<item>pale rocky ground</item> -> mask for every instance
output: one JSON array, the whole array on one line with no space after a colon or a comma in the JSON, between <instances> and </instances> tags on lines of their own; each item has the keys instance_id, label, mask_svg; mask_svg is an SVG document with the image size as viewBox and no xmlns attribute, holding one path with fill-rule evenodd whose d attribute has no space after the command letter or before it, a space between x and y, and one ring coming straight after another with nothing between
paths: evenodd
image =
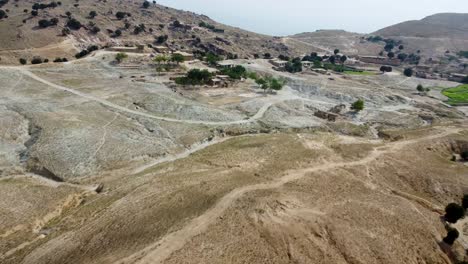
<instances>
[{"instance_id":1,"label":"pale rocky ground","mask_svg":"<svg viewBox=\"0 0 468 264\"><path fill-rule=\"evenodd\" d=\"M458 110L444 106L436 94L431 97L418 95L414 90L419 82L428 87L452 87L454 83L407 78L398 74L370 76L316 75L279 74L288 79L288 87L276 94L263 94L252 81L242 82L231 88L171 89L165 83L167 76L157 76L149 66L134 71L109 65L113 53L100 52L86 59L67 64L0 68L0 190L0 254L1 263L377 263L450 263L437 244L445 234L439 211L449 202L458 201L467 187L468 167L458 162L451 162L454 141L468 139L466 117ZM359 98L366 100L366 109L358 114L347 111L338 122L332 123L314 116L316 110L325 110L342 103L348 106ZM263 73L274 73L266 60L240 61L248 68ZM98 183L104 187L101 193L94 192Z\"/></svg>"}]
</instances>

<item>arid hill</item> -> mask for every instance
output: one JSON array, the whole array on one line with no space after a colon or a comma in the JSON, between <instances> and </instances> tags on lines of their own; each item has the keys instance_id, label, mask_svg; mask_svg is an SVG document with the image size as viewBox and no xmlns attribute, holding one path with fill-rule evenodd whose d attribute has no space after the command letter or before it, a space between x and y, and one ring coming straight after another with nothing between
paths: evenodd
<instances>
[{"instance_id":1,"label":"arid hill","mask_svg":"<svg viewBox=\"0 0 468 264\"><path fill-rule=\"evenodd\" d=\"M468 14L442 13L429 16L421 20L404 22L379 30L371 35L374 35L401 40L405 43L407 47L417 50L421 50L422 53L432 57L441 55L448 51L455 53L462 50L468 50Z\"/></svg>"},{"instance_id":2,"label":"arid hill","mask_svg":"<svg viewBox=\"0 0 468 264\"><path fill-rule=\"evenodd\" d=\"M42 56L51 59L58 57L73 57L76 52L92 44L97 44L102 46L109 45L139 44L166 45L174 49L199 50L205 52L211 51L223 55L231 54L240 57L252 57L256 54L261 56L265 53L277 54L281 53L288 54L288 48L278 39L272 37L254 33L220 24L205 16L166 7L148 2L150 6L144 7L142 1L98 1L82 0L78 2L70 0L42 2L43 6L35 6L38 14L34 16L33 5L36 1L8 1L1 9L6 11L7 17L0 20L0 55L2 64L9 63L18 63L19 57L31 58L35 56ZM53 19L58 19L58 22L52 23ZM42 19L43 26L38 25ZM81 25L76 25L77 20Z\"/></svg>"}]
</instances>

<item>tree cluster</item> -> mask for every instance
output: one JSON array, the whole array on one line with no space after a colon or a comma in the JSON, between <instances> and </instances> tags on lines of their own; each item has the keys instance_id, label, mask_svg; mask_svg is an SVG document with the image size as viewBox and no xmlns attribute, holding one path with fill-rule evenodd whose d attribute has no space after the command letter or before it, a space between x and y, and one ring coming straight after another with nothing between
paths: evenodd
<instances>
[{"instance_id":1,"label":"tree cluster","mask_svg":"<svg viewBox=\"0 0 468 264\"><path fill-rule=\"evenodd\" d=\"M394 69L390 66L382 66L381 65L380 70L382 73L388 72L392 72L393 70Z\"/></svg>"},{"instance_id":2,"label":"tree cluster","mask_svg":"<svg viewBox=\"0 0 468 264\"><path fill-rule=\"evenodd\" d=\"M208 84L211 79L214 75L207 70L193 69L192 69L183 77L176 78L176 83L180 85L203 85Z\"/></svg>"},{"instance_id":3,"label":"tree cluster","mask_svg":"<svg viewBox=\"0 0 468 264\"><path fill-rule=\"evenodd\" d=\"M52 26L56 26L58 24L59 20L58 18L53 18L49 20L45 19L42 19L38 21L38 26L41 28L46 28Z\"/></svg>"}]
</instances>

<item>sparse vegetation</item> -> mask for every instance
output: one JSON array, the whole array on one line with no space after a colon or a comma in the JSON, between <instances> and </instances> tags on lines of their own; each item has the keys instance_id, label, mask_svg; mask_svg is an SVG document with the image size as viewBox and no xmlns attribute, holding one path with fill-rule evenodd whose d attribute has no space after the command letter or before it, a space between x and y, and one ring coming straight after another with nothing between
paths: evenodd
<instances>
[{"instance_id":1,"label":"sparse vegetation","mask_svg":"<svg viewBox=\"0 0 468 264\"><path fill-rule=\"evenodd\" d=\"M213 76L214 75L207 70L193 69L192 69L183 77L176 78L175 82L180 85L207 85Z\"/></svg>"},{"instance_id":2,"label":"sparse vegetation","mask_svg":"<svg viewBox=\"0 0 468 264\"><path fill-rule=\"evenodd\" d=\"M220 29L215 27L215 26L210 24L203 21L199 23L199 26L205 28L206 28L214 32L219 33L224 33L224 29Z\"/></svg>"},{"instance_id":3,"label":"sparse vegetation","mask_svg":"<svg viewBox=\"0 0 468 264\"><path fill-rule=\"evenodd\" d=\"M360 99L358 100L351 105L351 109L357 112L359 112L363 110L364 110L365 104L364 100Z\"/></svg>"},{"instance_id":4,"label":"sparse vegetation","mask_svg":"<svg viewBox=\"0 0 468 264\"><path fill-rule=\"evenodd\" d=\"M125 53L121 52L119 54L118 52L115 56L115 60L119 63L120 63L129 56Z\"/></svg>"},{"instance_id":5,"label":"sparse vegetation","mask_svg":"<svg viewBox=\"0 0 468 264\"><path fill-rule=\"evenodd\" d=\"M258 75L255 80L256 84L260 86L260 88L264 90L264 92L271 91L278 91L282 89L286 83L286 81L282 79L279 79L269 76L263 78L259 78Z\"/></svg>"}]
</instances>

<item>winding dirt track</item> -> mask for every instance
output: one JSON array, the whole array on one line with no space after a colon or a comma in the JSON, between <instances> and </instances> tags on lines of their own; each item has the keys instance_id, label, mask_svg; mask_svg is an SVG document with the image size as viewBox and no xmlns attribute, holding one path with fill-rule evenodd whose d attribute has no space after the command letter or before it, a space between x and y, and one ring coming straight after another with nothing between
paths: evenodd
<instances>
[{"instance_id":1,"label":"winding dirt track","mask_svg":"<svg viewBox=\"0 0 468 264\"><path fill-rule=\"evenodd\" d=\"M22 74L56 89L68 92L91 101L97 102L103 105L117 110L121 112L129 113L130 114L163 121L170 122L191 124L210 125L231 125L252 123L262 118L271 106L281 102L290 100L301 99L301 98L290 94L273 98L262 106L255 115L247 119L232 121L226 121L224 122L191 120L170 118L150 114L138 111L132 110L86 93L81 92L74 89L63 86L53 83L38 76L28 70L24 67L18 67L0 66L0 69L19 70Z\"/></svg>"},{"instance_id":2,"label":"winding dirt track","mask_svg":"<svg viewBox=\"0 0 468 264\"><path fill-rule=\"evenodd\" d=\"M355 166L364 165L373 161L385 154L397 151L406 146L420 142L443 137L456 133L463 130L459 128L445 127L441 133L416 139L390 143L382 147L375 148L367 157L357 161L335 163L329 162L320 166L287 172L284 176L271 182L252 185L235 189L226 195L212 208L203 214L189 222L186 226L179 230L169 234L142 250L118 262L119 263L161 263L172 255L171 254L179 250L192 238L205 232L209 226L213 224L235 201L248 192L278 188L288 183L299 180L308 174L315 172Z\"/></svg>"}]
</instances>

